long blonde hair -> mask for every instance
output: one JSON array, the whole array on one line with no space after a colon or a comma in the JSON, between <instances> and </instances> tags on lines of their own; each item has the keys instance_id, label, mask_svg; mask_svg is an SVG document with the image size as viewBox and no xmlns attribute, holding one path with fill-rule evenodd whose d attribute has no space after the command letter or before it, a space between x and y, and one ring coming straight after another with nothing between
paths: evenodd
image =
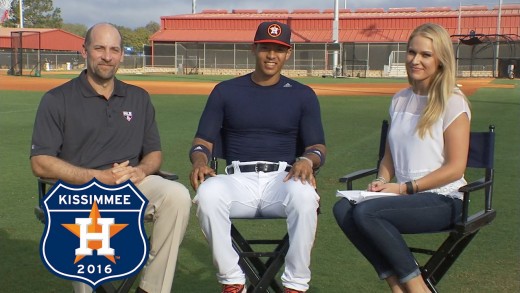
<instances>
[{"instance_id":1,"label":"long blonde hair","mask_svg":"<svg viewBox=\"0 0 520 293\"><path fill-rule=\"evenodd\" d=\"M453 45L449 34L442 26L432 23L426 23L419 26L413 31L408 40L408 48L412 39L417 36L425 37L432 41L433 53L439 62L437 70L432 79L428 91L428 100L425 108L417 125L418 136L422 138L430 131L431 126L436 122L443 113L448 100L454 92L456 84L456 78L455 57L453 49ZM413 86L413 80L408 76L409 83ZM459 91L462 96L464 95Z\"/></svg>"}]
</instances>

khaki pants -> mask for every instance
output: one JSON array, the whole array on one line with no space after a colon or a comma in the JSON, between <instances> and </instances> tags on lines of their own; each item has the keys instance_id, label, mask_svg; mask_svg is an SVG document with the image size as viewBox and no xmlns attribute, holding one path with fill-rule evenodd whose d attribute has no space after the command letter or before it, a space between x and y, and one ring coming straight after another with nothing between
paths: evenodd
<instances>
[{"instance_id":1,"label":"khaki pants","mask_svg":"<svg viewBox=\"0 0 520 293\"><path fill-rule=\"evenodd\" d=\"M190 214L191 200L188 189L178 182L168 180L156 175L149 175L136 187L145 195L149 202L145 214L145 221L149 221L153 222L153 228L151 238L149 257L147 263L141 272L142 276L139 287L149 293L169 293L171 290L179 248L186 230ZM74 293L83 293L92 292L92 288L84 283L73 281Z\"/></svg>"}]
</instances>

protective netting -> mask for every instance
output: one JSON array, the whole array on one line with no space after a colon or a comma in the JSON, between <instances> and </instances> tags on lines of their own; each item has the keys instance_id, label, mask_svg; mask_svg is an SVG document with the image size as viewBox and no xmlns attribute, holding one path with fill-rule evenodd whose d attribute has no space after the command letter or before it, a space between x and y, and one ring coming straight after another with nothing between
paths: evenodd
<instances>
[{"instance_id":1,"label":"protective netting","mask_svg":"<svg viewBox=\"0 0 520 293\"><path fill-rule=\"evenodd\" d=\"M41 45L40 32L34 31L15 31L11 33L11 65L8 73L12 75L28 75L39 76L41 71L41 60L40 56L41 50Z\"/></svg>"}]
</instances>

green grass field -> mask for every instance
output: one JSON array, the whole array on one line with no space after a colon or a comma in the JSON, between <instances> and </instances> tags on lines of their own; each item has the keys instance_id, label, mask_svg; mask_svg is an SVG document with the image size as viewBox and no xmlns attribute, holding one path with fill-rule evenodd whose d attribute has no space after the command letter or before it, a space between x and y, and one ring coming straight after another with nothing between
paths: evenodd
<instances>
[{"instance_id":1,"label":"green grass field","mask_svg":"<svg viewBox=\"0 0 520 293\"><path fill-rule=\"evenodd\" d=\"M335 223L331 210L335 200L335 190L345 188L338 183L338 177L360 168L371 167L375 164L381 119L386 119L390 97L320 96L320 100L328 148L327 162L318 176L318 185L322 207L313 254L312 268L313 276L309 292L319 293L364 292L387 292L387 285L379 280L368 263L347 240ZM440 292L520 292L520 187L520 81L499 80L495 82L516 84L515 89L481 89L470 97L473 112L472 129L486 131L489 123L496 125L496 179L494 193L494 206L498 215L492 224L481 231L438 285ZM29 149L35 112L42 92L14 91L1 91L0 96L0 164L3 173L0 178L0 278L3 292L72 292L70 282L57 278L43 267L39 254L39 243L44 227L33 216L33 209L37 202L37 186L29 165ZM152 99L156 109L165 158L163 168L180 174L180 182L189 186L187 178L191 167L187 155L206 96L153 95ZM172 292L219 292L208 246L199 227L193 207L191 220L182 246ZM437 245L440 237L414 236L408 239L414 243ZM250 233L261 233L267 224L248 223ZM282 233L285 229L284 223L269 223L269 230ZM319 79L320 82L353 82L349 80ZM205 80L221 80L223 77L204 77ZM304 82L316 83L318 79L308 80L300 79ZM381 80L374 80L374 88ZM366 78L360 82L371 82ZM153 77L141 76L147 80Z\"/></svg>"}]
</instances>

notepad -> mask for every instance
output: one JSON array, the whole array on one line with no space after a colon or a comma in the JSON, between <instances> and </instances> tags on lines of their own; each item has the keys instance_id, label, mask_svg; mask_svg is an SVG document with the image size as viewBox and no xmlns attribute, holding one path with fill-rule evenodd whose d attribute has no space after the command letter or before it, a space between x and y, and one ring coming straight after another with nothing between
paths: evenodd
<instances>
[{"instance_id":1,"label":"notepad","mask_svg":"<svg viewBox=\"0 0 520 293\"><path fill-rule=\"evenodd\" d=\"M372 192L364 190L338 190L336 194L337 197L344 197L348 199L352 204L357 204L367 200L378 198L399 195L394 193L378 192Z\"/></svg>"}]
</instances>

